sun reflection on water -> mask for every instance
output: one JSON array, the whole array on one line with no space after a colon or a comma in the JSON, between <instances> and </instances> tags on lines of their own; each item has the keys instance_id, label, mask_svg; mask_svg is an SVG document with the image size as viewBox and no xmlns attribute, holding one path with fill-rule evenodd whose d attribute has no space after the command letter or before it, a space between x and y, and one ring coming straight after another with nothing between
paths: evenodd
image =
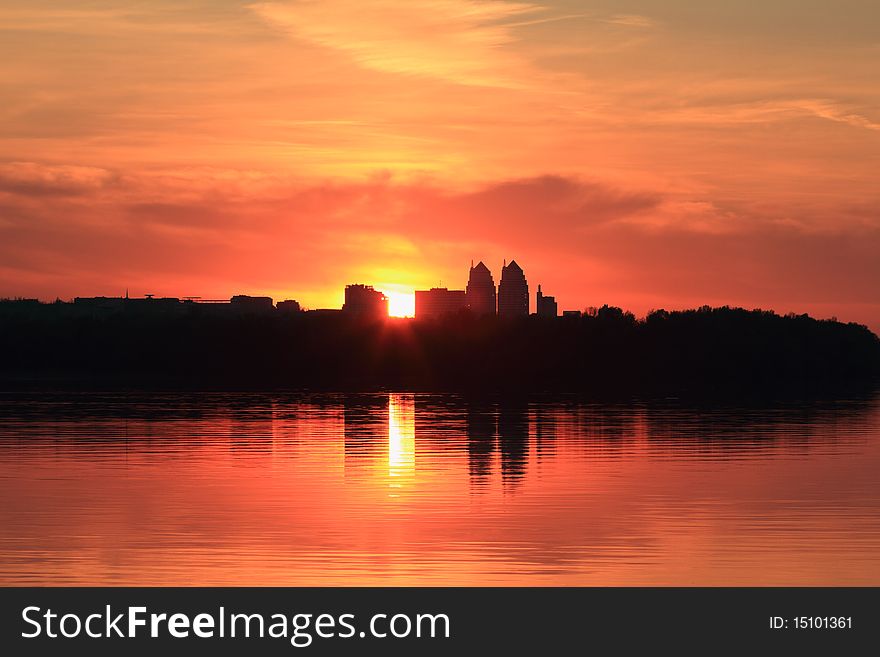
<instances>
[{"instance_id":1,"label":"sun reflection on water","mask_svg":"<svg viewBox=\"0 0 880 657\"><path fill-rule=\"evenodd\" d=\"M406 480L413 478L415 471L415 432L414 399L412 394L390 394L388 414L389 419L388 442L388 474L392 479L391 486L398 487Z\"/></svg>"}]
</instances>

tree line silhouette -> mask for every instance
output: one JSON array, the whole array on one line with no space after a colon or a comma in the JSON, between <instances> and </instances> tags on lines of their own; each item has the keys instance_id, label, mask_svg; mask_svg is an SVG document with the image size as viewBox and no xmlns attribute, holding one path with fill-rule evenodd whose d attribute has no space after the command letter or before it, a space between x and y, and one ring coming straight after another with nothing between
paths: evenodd
<instances>
[{"instance_id":1,"label":"tree line silhouette","mask_svg":"<svg viewBox=\"0 0 880 657\"><path fill-rule=\"evenodd\" d=\"M836 385L880 379L880 339L865 326L798 315L781 316L773 312L726 307L676 311L656 310L641 319L616 307L603 306L578 317L500 319L461 313L429 321L366 318L339 313L307 313L231 316L191 313L166 316L122 313L99 316L72 315L52 310L53 304L41 304L39 308L0 302L0 339L4 348L0 376L5 385L154 386L158 387L367 389L384 388L440 390L551 390L640 392L738 388L751 389Z\"/></svg>"}]
</instances>

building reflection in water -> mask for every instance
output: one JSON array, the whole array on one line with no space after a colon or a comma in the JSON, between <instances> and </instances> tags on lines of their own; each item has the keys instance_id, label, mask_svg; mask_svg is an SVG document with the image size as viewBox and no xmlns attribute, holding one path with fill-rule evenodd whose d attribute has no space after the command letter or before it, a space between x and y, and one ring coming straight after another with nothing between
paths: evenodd
<instances>
[{"instance_id":1,"label":"building reflection in water","mask_svg":"<svg viewBox=\"0 0 880 657\"><path fill-rule=\"evenodd\" d=\"M226 407L228 420L226 431L228 431L230 452L239 457L264 455L273 451L275 436L274 407L273 402L254 403L248 396L231 399Z\"/></svg>"},{"instance_id":2,"label":"building reflection in water","mask_svg":"<svg viewBox=\"0 0 880 657\"><path fill-rule=\"evenodd\" d=\"M547 457L552 456L556 449L557 427L557 414L545 404L536 404L533 408L534 434L536 449L536 455L538 462Z\"/></svg>"},{"instance_id":3,"label":"building reflection in water","mask_svg":"<svg viewBox=\"0 0 880 657\"><path fill-rule=\"evenodd\" d=\"M385 446L388 439L389 415L389 403L388 395L347 395L343 401L344 465L345 478L366 476L379 465L385 456Z\"/></svg>"},{"instance_id":4,"label":"building reflection in water","mask_svg":"<svg viewBox=\"0 0 880 657\"><path fill-rule=\"evenodd\" d=\"M498 417L498 436L500 448L502 481L506 484L516 484L524 477L527 467L529 440L528 406L525 402L509 401L501 404Z\"/></svg>"},{"instance_id":5,"label":"building reflection in water","mask_svg":"<svg viewBox=\"0 0 880 657\"><path fill-rule=\"evenodd\" d=\"M549 452L554 449L557 426L545 410L532 412L526 400L470 401L464 414L453 420L444 418L450 411L432 404L431 400L421 399L410 393L392 393L380 395L348 395L344 401L345 477L368 477L377 483L383 481L395 488L414 481L416 475L417 433L420 451L431 459L440 452L450 461L462 446L466 449L468 476L473 487L485 487L491 485L497 474L502 484L509 489L518 484L527 474L529 464L531 436L541 440L538 452ZM461 442L466 431L466 444Z\"/></svg>"},{"instance_id":6,"label":"building reflection in water","mask_svg":"<svg viewBox=\"0 0 880 657\"><path fill-rule=\"evenodd\" d=\"M495 447L496 431L496 413L491 405L474 402L468 405L467 418L467 437L468 467L471 481L474 485L482 486L487 484L491 475L493 452Z\"/></svg>"}]
</instances>

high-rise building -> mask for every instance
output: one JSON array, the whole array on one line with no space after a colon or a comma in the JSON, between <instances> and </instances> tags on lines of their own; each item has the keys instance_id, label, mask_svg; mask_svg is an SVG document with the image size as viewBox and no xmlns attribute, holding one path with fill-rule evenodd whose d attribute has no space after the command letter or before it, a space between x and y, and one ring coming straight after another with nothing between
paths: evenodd
<instances>
[{"instance_id":1,"label":"high-rise building","mask_svg":"<svg viewBox=\"0 0 880 657\"><path fill-rule=\"evenodd\" d=\"M540 283L538 286L536 300L536 313L538 316L549 317L556 317L558 313L557 304L555 298L556 297L543 295Z\"/></svg>"},{"instance_id":2,"label":"high-rise building","mask_svg":"<svg viewBox=\"0 0 880 657\"><path fill-rule=\"evenodd\" d=\"M415 319L421 319L434 318L460 311L467 307L467 299L465 290L449 290L445 288L433 288L429 290L415 290Z\"/></svg>"},{"instance_id":3,"label":"high-rise building","mask_svg":"<svg viewBox=\"0 0 880 657\"><path fill-rule=\"evenodd\" d=\"M346 285L345 292L345 301L342 310L348 313L355 313L368 316L377 317L387 317L388 313L388 299L384 294L376 290L371 286L359 284Z\"/></svg>"},{"instance_id":4,"label":"high-rise building","mask_svg":"<svg viewBox=\"0 0 880 657\"><path fill-rule=\"evenodd\" d=\"M476 266L471 265L466 292L467 307L475 314L481 315L496 314L496 288L490 271L481 260Z\"/></svg>"},{"instance_id":5,"label":"high-rise building","mask_svg":"<svg viewBox=\"0 0 880 657\"><path fill-rule=\"evenodd\" d=\"M498 316L508 317L528 315L529 309L528 285L523 270L513 259L510 264L504 264L498 290Z\"/></svg>"}]
</instances>

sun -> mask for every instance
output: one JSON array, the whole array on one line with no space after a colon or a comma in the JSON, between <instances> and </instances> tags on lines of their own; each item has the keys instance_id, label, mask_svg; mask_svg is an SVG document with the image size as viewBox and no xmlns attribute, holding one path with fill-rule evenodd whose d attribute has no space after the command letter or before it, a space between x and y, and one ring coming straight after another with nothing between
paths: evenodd
<instances>
[{"instance_id":1,"label":"sun","mask_svg":"<svg viewBox=\"0 0 880 657\"><path fill-rule=\"evenodd\" d=\"M414 296L413 292L409 292L392 290L382 290L388 299L388 313L390 317L414 317Z\"/></svg>"}]
</instances>

